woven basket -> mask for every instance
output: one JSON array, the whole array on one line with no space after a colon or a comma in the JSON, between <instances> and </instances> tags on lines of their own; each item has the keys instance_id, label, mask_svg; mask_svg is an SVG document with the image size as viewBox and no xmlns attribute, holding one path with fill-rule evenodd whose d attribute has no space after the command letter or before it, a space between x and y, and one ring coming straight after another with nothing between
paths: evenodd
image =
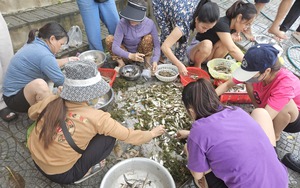
<instances>
[{"instance_id":1,"label":"woven basket","mask_svg":"<svg viewBox=\"0 0 300 188\"><path fill-rule=\"evenodd\" d=\"M231 78L232 74L240 65L232 60L229 60L221 58L217 58L210 60L207 64L209 73L210 73L212 77L216 79L227 80ZM224 66L229 68L231 73L227 74L225 73L219 72L214 69L217 66Z\"/></svg>"},{"instance_id":2,"label":"woven basket","mask_svg":"<svg viewBox=\"0 0 300 188\"><path fill-rule=\"evenodd\" d=\"M162 64L157 66L157 72L156 70L155 75L157 78L158 79L163 82L171 82L173 81L178 77L179 73L178 69L175 65L169 64ZM160 70L161 71L169 71L173 73L174 75L175 76L167 77L159 75Z\"/></svg>"}]
</instances>

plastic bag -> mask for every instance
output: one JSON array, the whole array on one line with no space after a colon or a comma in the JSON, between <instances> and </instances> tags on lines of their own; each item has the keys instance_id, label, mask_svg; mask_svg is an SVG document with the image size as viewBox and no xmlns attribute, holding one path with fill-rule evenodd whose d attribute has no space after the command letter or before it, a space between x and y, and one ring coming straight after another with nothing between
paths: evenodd
<instances>
[{"instance_id":1,"label":"plastic bag","mask_svg":"<svg viewBox=\"0 0 300 188\"><path fill-rule=\"evenodd\" d=\"M72 26L68 32L69 40L68 45L71 47L77 47L81 45L82 43L82 34L81 30L79 26L75 25L76 26Z\"/></svg>"}]
</instances>

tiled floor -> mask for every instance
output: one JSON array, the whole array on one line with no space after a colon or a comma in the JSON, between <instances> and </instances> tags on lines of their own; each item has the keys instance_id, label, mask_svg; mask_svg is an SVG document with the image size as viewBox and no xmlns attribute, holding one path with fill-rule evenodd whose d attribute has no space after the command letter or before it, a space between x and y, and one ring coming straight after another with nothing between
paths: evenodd
<instances>
[{"instance_id":1,"label":"tiled floor","mask_svg":"<svg viewBox=\"0 0 300 188\"><path fill-rule=\"evenodd\" d=\"M106 172L113 164L108 163L105 168L105 170L82 184L76 185L60 185L52 182L42 176L42 174L37 171L31 159L29 152L25 145L26 137L26 131L28 127L32 122L26 114L19 114L19 118L11 123L7 123L0 120L0 187L12 187L8 183L10 178L9 173L6 167L8 167L19 174L24 178L26 187L76 187L99 187L101 180ZM300 154L299 148L300 138L299 134L290 134L284 133L278 143L278 151L280 159L286 152L292 152ZM272 23L271 21L261 14L260 14L255 21L253 28L254 33L259 34L264 34L268 35L267 30ZM280 0L274 0L263 9L263 13L272 19L274 19ZM300 187L300 174L290 170L289 171L290 188ZM292 36L290 39L282 43L281 44L285 50L284 55L284 59L287 60L287 59L285 54L287 48L293 45L300 45ZM219 0L218 3L221 8L223 14L226 9L235 1L232 0ZM300 74L288 61L286 61L285 66L296 74ZM247 41L243 41L239 44L246 49L250 47L251 43ZM297 22L292 28L294 30L299 23L299 19ZM288 35L292 34L288 31Z\"/></svg>"}]
</instances>

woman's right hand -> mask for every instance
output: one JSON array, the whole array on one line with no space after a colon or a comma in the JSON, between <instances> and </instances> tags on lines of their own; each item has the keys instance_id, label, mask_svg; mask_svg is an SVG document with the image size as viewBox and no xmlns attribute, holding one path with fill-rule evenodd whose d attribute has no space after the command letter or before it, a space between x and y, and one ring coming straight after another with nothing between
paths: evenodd
<instances>
[{"instance_id":1,"label":"woman's right hand","mask_svg":"<svg viewBox=\"0 0 300 188\"><path fill-rule=\"evenodd\" d=\"M187 69L184 64L181 63L178 67L179 73L183 75L187 75L188 73Z\"/></svg>"},{"instance_id":2,"label":"woman's right hand","mask_svg":"<svg viewBox=\"0 0 300 188\"><path fill-rule=\"evenodd\" d=\"M176 138L179 139L184 139L188 137L190 133L190 131L186 130L178 130L176 134Z\"/></svg>"},{"instance_id":3,"label":"woman's right hand","mask_svg":"<svg viewBox=\"0 0 300 188\"><path fill-rule=\"evenodd\" d=\"M137 53L139 52L135 53L129 53L129 59L135 61L140 62L144 62L144 57L145 55L141 53Z\"/></svg>"},{"instance_id":4,"label":"woman's right hand","mask_svg":"<svg viewBox=\"0 0 300 188\"><path fill-rule=\"evenodd\" d=\"M161 135L165 133L165 131L164 126L160 125L161 126L157 126L150 131L153 137L153 138Z\"/></svg>"}]
</instances>

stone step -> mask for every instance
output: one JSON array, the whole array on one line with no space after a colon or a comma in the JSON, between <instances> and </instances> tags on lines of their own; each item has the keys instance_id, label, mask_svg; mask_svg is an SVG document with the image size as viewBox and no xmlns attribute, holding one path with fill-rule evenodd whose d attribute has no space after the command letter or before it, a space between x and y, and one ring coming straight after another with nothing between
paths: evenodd
<instances>
[{"instance_id":1,"label":"stone step","mask_svg":"<svg viewBox=\"0 0 300 188\"><path fill-rule=\"evenodd\" d=\"M15 52L22 47L27 41L29 31L32 29L37 29L41 27L47 23L51 21L55 21L59 23L67 30L73 25L77 25L81 28L83 28L82 20L76 2L67 2L63 3L47 6L43 7L38 7L34 9L20 12L12 14L2 15L7 22L14 49Z\"/></svg>"}]
</instances>

